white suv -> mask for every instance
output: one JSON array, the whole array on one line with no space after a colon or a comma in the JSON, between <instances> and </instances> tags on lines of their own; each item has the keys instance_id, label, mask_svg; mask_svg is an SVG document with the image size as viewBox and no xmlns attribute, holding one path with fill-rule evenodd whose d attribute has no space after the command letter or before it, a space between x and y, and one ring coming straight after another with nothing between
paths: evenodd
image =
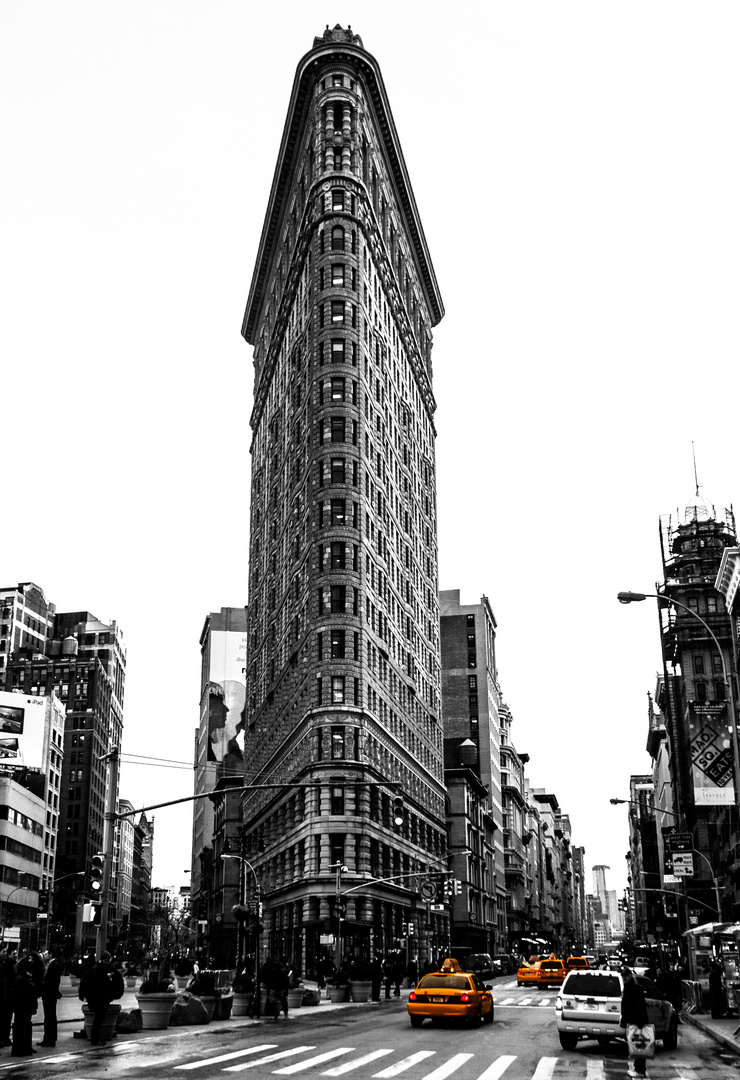
<instances>
[{"instance_id":1,"label":"white suv","mask_svg":"<svg viewBox=\"0 0 740 1080\"><path fill-rule=\"evenodd\" d=\"M612 1038L625 1038L625 1030L620 1025L623 979L621 972L596 970L573 970L567 976L559 992L555 1008L559 1040L564 1050L574 1050L579 1040L595 1038L601 1045L606 1045ZM669 1050L675 1049L677 1042L677 1018L673 1007L660 993L652 982L643 976L635 977L645 993L649 1022L655 1025L656 1039L661 1039L664 1047Z\"/></svg>"}]
</instances>

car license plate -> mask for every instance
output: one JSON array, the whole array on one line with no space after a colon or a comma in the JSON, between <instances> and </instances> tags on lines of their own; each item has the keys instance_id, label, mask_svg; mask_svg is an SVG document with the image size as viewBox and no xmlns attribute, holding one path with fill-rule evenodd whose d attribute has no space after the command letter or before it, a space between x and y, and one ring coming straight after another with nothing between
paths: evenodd
<instances>
[{"instance_id":1,"label":"car license plate","mask_svg":"<svg viewBox=\"0 0 740 1080\"><path fill-rule=\"evenodd\" d=\"M433 996L431 999L433 1003L443 1003L446 999L442 996Z\"/></svg>"},{"instance_id":2,"label":"car license plate","mask_svg":"<svg viewBox=\"0 0 740 1080\"><path fill-rule=\"evenodd\" d=\"M594 1002L584 1002L584 1009L590 1011L598 1011L598 1003Z\"/></svg>"}]
</instances>

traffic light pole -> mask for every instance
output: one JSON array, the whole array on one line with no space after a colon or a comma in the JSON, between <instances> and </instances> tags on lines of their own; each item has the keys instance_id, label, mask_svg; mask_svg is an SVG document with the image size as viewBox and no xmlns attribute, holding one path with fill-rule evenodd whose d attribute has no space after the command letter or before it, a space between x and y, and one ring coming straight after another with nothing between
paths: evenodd
<instances>
[{"instance_id":1,"label":"traffic light pole","mask_svg":"<svg viewBox=\"0 0 740 1080\"><path fill-rule=\"evenodd\" d=\"M96 960L100 960L101 956L107 945L109 897L114 849L117 792L118 788L119 756L119 748L115 745L101 760L108 759L110 764L107 792L106 809L104 825L103 848L105 855L102 890L100 896L101 909L96 944Z\"/></svg>"}]
</instances>

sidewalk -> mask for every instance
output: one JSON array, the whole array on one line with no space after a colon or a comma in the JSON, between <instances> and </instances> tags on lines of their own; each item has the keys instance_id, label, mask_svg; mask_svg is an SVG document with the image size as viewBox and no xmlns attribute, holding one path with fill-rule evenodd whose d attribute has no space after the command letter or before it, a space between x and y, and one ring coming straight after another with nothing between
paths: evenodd
<instances>
[{"instance_id":1,"label":"sidewalk","mask_svg":"<svg viewBox=\"0 0 740 1080\"><path fill-rule=\"evenodd\" d=\"M712 1018L709 1014L689 1013L681 1012L682 1022L693 1025L711 1037L736 1053L740 1055L740 1038L735 1038L733 1034L737 1031L740 1037L740 1020L736 1017L727 1017L719 1019Z\"/></svg>"},{"instance_id":2,"label":"sidewalk","mask_svg":"<svg viewBox=\"0 0 740 1080\"><path fill-rule=\"evenodd\" d=\"M60 1043L69 1041L73 1030L80 1030L83 1026L82 1002L78 996L78 987L72 987L69 977L63 977L60 988L63 996L57 1003L57 1017L59 1028L58 1050ZM402 989L400 998L393 997L388 1001L361 1003L346 1002L334 1004L322 996L319 1006L306 1006L294 1011L290 1014L309 1018L313 1015L324 1015L329 1011L370 1007L390 1007L393 1003L405 1005L408 997L409 989ZM227 1020L210 1021L209 1028L218 1030L224 1026L232 1027L236 1024L254 1025L269 1021L273 1023L272 1018L253 1019L246 1017L238 1017ZM123 1010L137 1009L136 989L127 989L119 1001ZM34 1043L38 1042L43 1031L43 1005L39 999L39 1009L34 1018ZM306 980L305 985L314 989L316 984ZM172 1029L161 1029L160 1034L165 1032ZM136 1037L125 1034L123 1038ZM84 1046L85 1042L80 1042L77 1046Z\"/></svg>"}]
</instances>

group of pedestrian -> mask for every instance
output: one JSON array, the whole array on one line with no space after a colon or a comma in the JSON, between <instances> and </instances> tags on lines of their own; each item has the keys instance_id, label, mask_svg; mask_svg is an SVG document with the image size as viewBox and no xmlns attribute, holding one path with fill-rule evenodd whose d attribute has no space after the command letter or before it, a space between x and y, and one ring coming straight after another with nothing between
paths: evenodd
<instances>
[{"instance_id":1,"label":"group of pedestrian","mask_svg":"<svg viewBox=\"0 0 740 1080\"><path fill-rule=\"evenodd\" d=\"M42 998L44 1014L44 1036L39 1046L55 1046L57 1037L57 1001L62 996L59 988L62 972L58 951L53 949L44 956L38 951L29 950L19 957L17 950L13 945L0 950L0 1047L11 1047L11 1056L30 1056L36 1052L33 1046L33 1016L38 1012L38 1000Z\"/></svg>"}]
</instances>

